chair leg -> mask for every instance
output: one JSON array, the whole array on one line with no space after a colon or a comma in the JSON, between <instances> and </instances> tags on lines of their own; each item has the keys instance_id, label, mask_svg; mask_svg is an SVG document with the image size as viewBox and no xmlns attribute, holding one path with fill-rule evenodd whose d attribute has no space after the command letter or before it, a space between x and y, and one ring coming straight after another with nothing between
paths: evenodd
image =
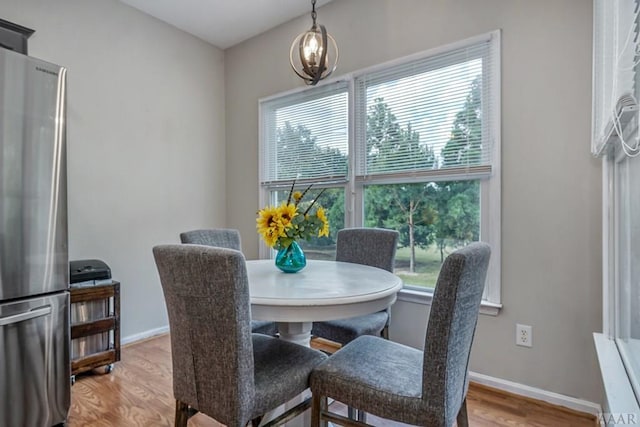
<instances>
[{"instance_id":1,"label":"chair leg","mask_svg":"<svg viewBox=\"0 0 640 427\"><path fill-rule=\"evenodd\" d=\"M322 410L321 405L323 397L319 395L314 393L312 396L312 400L311 423L311 427L320 427L321 411Z\"/></svg>"},{"instance_id":2,"label":"chair leg","mask_svg":"<svg viewBox=\"0 0 640 427\"><path fill-rule=\"evenodd\" d=\"M347 408L347 417L352 420L356 420L361 422L366 423L366 412L349 406Z\"/></svg>"},{"instance_id":3,"label":"chair leg","mask_svg":"<svg viewBox=\"0 0 640 427\"><path fill-rule=\"evenodd\" d=\"M366 423L367 414L365 411L361 410L358 410L356 411L357 415L357 421L364 423Z\"/></svg>"},{"instance_id":4,"label":"chair leg","mask_svg":"<svg viewBox=\"0 0 640 427\"><path fill-rule=\"evenodd\" d=\"M347 409L347 418L352 419L350 420L358 421L362 423L366 423L367 414L365 411L348 406Z\"/></svg>"},{"instance_id":5,"label":"chair leg","mask_svg":"<svg viewBox=\"0 0 640 427\"><path fill-rule=\"evenodd\" d=\"M176 399L175 422L175 427L186 427L188 422L189 414L189 405Z\"/></svg>"},{"instance_id":6,"label":"chair leg","mask_svg":"<svg viewBox=\"0 0 640 427\"><path fill-rule=\"evenodd\" d=\"M347 409L347 416L349 419L356 420L357 418L357 413L358 411L354 408L350 406L348 406Z\"/></svg>"},{"instance_id":7,"label":"chair leg","mask_svg":"<svg viewBox=\"0 0 640 427\"><path fill-rule=\"evenodd\" d=\"M460 409L457 416L457 426L460 427L467 427L469 426L466 402L466 397L463 401Z\"/></svg>"},{"instance_id":8,"label":"chair leg","mask_svg":"<svg viewBox=\"0 0 640 427\"><path fill-rule=\"evenodd\" d=\"M328 399L326 396L322 396L321 399L320 409L322 415L322 411L328 412L328 405L329 407ZM323 421L321 415L320 420L320 427L329 427L330 424L326 421Z\"/></svg>"}]
</instances>

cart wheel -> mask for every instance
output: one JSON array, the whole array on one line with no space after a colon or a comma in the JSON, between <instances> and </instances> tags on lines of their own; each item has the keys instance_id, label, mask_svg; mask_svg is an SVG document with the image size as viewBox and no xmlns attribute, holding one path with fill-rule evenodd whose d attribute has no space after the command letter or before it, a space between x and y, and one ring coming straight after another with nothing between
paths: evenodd
<instances>
[{"instance_id":1,"label":"cart wheel","mask_svg":"<svg viewBox=\"0 0 640 427\"><path fill-rule=\"evenodd\" d=\"M91 373L98 375L103 375L108 374L112 372L114 368L114 364L107 364L109 365L105 365L92 369Z\"/></svg>"},{"instance_id":2,"label":"cart wheel","mask_svg":"<svg viewBox=\"0 0 640 427\"><path fill-rule=\"evenodd\" d=\"M76 380L76 376L74 375L72 375L71 378L71 385L73 386L75 384Z\"/></svg>"}]
</instances>

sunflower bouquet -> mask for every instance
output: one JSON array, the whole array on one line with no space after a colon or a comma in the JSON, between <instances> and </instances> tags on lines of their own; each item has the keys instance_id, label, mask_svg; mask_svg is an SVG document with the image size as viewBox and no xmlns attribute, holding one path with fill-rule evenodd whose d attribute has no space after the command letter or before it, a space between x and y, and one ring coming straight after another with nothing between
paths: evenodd
<instances>
[{"instance_id":1,"label":"sunflower bouquet","mask_svg":"<svg viewBox=\"0 0 640 427\"><path fill-rule=\"evenodd\" d=\"M308 240L315 236L321 237L329 235L329 225L324 208L317 201L324 191L324 188L315 199L307 202L302 200L310 189L311 184L302 192L294 190L295 184L295 179L288 194L287 201L276 207L268 206L258 212L257 224L256 229L267 245L278 250L286 249L296 240Z\"/></svg>"}]
</instances>

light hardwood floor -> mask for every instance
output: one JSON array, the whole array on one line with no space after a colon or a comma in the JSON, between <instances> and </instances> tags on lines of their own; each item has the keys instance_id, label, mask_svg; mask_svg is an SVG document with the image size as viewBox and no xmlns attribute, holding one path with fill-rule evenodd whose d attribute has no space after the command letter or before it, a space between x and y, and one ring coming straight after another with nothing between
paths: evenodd
<instances>
[{"instance_id":1,"label":"light hardwood floor","mask_svg":"<svg viewBox=\"0 0 640 427\"><path fill-rule=\"evenodd\" d=\"M79 376L72 388L72 402L68 423L69 427L101 426L144 427L173 426L174 404L172 385L169 335L164 335L123 347L121 362L115 363L115 370L111 374ZM596 426L595 417L552 406L542 402L521 398L472 383L468 396L468 406L470 426L475 427L551 426L560 427ZM189 420L189 427L218 427L222 425L204 415L199 414ZM387 422L369 415L368 423L382 427L403 426L403 424Z\"/></svg>"}]
</instances>

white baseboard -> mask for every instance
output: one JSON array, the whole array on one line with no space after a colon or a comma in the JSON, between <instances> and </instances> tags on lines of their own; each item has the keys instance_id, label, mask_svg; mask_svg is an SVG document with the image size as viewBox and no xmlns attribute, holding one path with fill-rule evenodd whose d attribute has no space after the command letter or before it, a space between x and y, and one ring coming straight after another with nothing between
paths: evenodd
<instances>
[{"instance_id":1,"label":"white baseboard","mask_svg":"<svg viewBox=\"0 0 640 427\"><path fill-rule=\"evenodd\" d=\"M121 338L121 343L122 345L137 341L159 335L169 332L169 325L149 330L136 334Z\"/></svg>"},{"instance_id":2,"label":"white baseboard","mask_svg":"<svg viewBox=\"0 0 640 427\"><path fill-rule=\"evenodd\" d=\"M546 402L554 405L561 406L577 411L590 414L597 416L602 413L602 408L600 404L568 396L521 384L469 371L469 377L470 381L474 382L522 396Z\"/></svg>"}]
</instances>

